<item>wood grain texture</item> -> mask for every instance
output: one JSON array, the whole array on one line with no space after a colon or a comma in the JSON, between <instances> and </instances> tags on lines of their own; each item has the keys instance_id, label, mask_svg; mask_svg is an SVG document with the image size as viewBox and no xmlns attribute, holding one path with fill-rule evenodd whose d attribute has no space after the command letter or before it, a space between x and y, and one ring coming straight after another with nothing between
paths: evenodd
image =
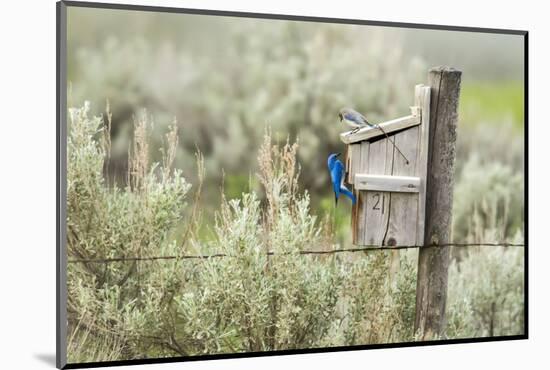
<instances>
[{"instance_id":1,"label":"wood grain texture","mask_svg":"<svg viewBox=\"0 0 550 370\"><path fill-rule=\"evenodd\" d=\"M390 198L389 193L380 192L360 191L361 195L365 197L365 206L364 210L366 214L364 225L359 225L362 230L363 237L362 241L363 245L382 246L385 235L388 222ZM362 150L362 161L367 163L366 172L360 173L387 175L391 174L392 170L394 152L393 147L386 138L375 142L371 142L368 147L368 151Z\"/></svg>"},{"instance_id":2,"label":"wood grain texture","mask_svg":"<svg viewBox=\"0 0 550 370\"><path fill-rule=\"evenodd\" d=\"M415 104L421 107L422 109L421 125L419 127L419 140L417 168L416 172L421 179L419 191L418 219L417 230L417 236L416 245L423 245L424 241L425 225L426 193L426 183L428 167L429 138L430 116L430 92L431 90L429 86L417 85L415 89Z\"/></svg>"},{"instance_id":3,"label":"wood grain texture","mask_svg":"<svg viewBox=\"0 0 550 370\"><path fill-rule=\"evenodd\" d=\"M354 193L356 197L357 201L355 205L352 209L352 242L356 245L365 245L364 241L366 220L366 211L367 207L366 203L367 199L365 192L361 192L355 189L354 188ZM362 142L364 143L350 145L353 160L351 164L350 177L350 183L353 184L355 174L359 172L367 172L368 168L368 162L366 158L368 155L370 143L368 142Z\"/></svg>"},{"instance_id":4,"label":"wood grain texture","mask_svg":"<svg viewBox=\"0 0 550 370\"><path fill-rule=\"evenodd\" d=\"M379 191L386 192L394 192L417 193L419 192L420 182L420 178L412 176L395 176L363 174L357 173L359 174L355 174L354 185L357 190Z\"/></svg>"},{"instance_id":5,"label":"wood grain texture","mask_svg":"<svg viewBox=\"0 0 550 370\"><path fill-rule=\"evenodd\" d=\"M384 245L414 245L416 242L416 237L418 218L418 193L399 193L390 193L389 220L386 233L384 240ZM413 127L395 136L395 143L409 160L408 165L402 156L397 155L397 151L395 151L394 162L392 169L392 176L414 176L416 173L418 138L418 127Z\"/></svg>"},{"instance_id":6,"label":"wood grain texture","mask_svg":"<svg viewBox=\"0 0 550 370\"><path fill-rule=\"evenodd\" d=\"M450 243L452 202L453 198L453 183L456 141L456 131L458 115L458 107L461 79L461 72L451 68L443 67L438 67L430 70L428 79L431 90L428 166L426 189L426 210L424 244L429 245ZM449 258L449 246L420 248L418 264L415 330L419 335L420 340L429 340L442 335L445 324L445 315Z\"/></svg>"},{"instance_id":7,"label":"wood grain texture","mask_svg":"<svg viewBox=\"0 0 550 370\"><path fill-rule=\"evenodd\" d=\"M409 163L400 155L391 142L383 136L377 139L365 140L349 145L348 164L349 168L347 181L352 184L358 201L352 212L353 244L371 247L407 245L423 245L424 221L418 218L424 216L425 201L426 151L428 137L424 135L428 130L420 125L414 125L397 132L390 133L390 137L408 159ZM429 111L423 114L423 110L429 109L429 100L425 105L422 98L430 88L418 85L415 90L414 106L411 107L411 112L421 122L430 123L422 119L424 115L429 118Z\"/></svg>"},{"instance_id":8,"label":"wood grain texture","mask_svg":"<svg viewBox=\"0 0 550 370\"><path fill-rule=\"evenodd\" d=\"M361 144L352 144L347 146L347 155L348 157L346 163L347 172L346 183L353 186L354 184L354 179L355 175L359 170L361 162Z\"/></svg>"},{"instance_id":9,"label":"wood grain texture","mask_svg":"<svg viewBox=\"0 0 550 370\"><path fill-rule=\"evenodd\" d=\"M418 176L418 171L419 133L420 127L416 126L396 135L395 143L409 160L409 164L399 155L395 155L395 161L392 173L396 178L414 178L418 180L414 189L415 194L401 192L391 193L390 216L385 239L383 243L388 246L405 245L414 245L417 239L418 209L420 199L419 188L421 180ZM392 286L396 286L401 268L401 250L393 250L390 254L390 262L389 281Z\"/></svg>"},{"instance_id":10,"label":"wood grain texture","mask_svg":"<svg viewBox=\"0 0 550 370\"><path fill-rule=\"evenodd\" d=\"M341 141L346 144L350 144L385 136L383 132L380 129L372 127L365 127L354 133L351 131L345 132L340 134ZM415 126L420 124L421 120L421 116L417 114L415 115L410 115L385 122L379 123L379 126L388 134L405 129L406 128ZM415 106L410 108L415 112L418 112Z\"/></svg>"}]
</instances>

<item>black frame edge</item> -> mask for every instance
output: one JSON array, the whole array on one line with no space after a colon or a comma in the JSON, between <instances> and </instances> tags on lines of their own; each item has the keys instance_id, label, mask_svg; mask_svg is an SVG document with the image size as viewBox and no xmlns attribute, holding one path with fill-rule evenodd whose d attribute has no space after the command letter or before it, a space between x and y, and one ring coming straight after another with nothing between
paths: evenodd
<instances>
[{"instance_id":1,"label":"black frame edge","mask_svg":"<svg viewBox=\"0 0 550 370\"><path fill-rule=\"evenodd\" d=\"M524 60L523 69L524 73L523 80L524 85L523 100L523 138L524 142L523 147L523 155L525 163L523 167L524 169L523 179L524 183L524 205L525 209L523 214L524 234L525 247L523 257L523 270L524 275L523 280L523 306L524 314L523 321L525 338L529 339L529 220L529 133L529 32L525 32L524 37L524 47L523 56Z\"/></svg>"},{"instance_id":2,"label":"black frame edge","mask_svg":"<svg viewBox=\"0 0 550 370\"><path fill-rule=\"evenodd\" d=\"M66 275L67 269L66 246L66 151L67 88L66 77L67 35L67 5L61 1L56 3L56 121L56 246L56 367L60 369L65 367L67 363L67 345L66 308L67 296Z\"/></svg>"},{"instance_id":3,"label":"black frame edge","mask_svg":"<svg viewBox=\"0 0 550 370\"><path fill-rule=\"evenodd\" d=\"M519 340L523 340L527 339L527 335L515 335L511 336L498 336L492 337L470 338L416 342L389 343L366 345L331 347L271 351L261 352L249 352L222 354L203 355L184 357L175 357L111 361L99 362L77 363L68 363L63 369L97 368L102 367L153 364L202 361L229 359L263 357L302 354L330 353L334 352L368 350L392 348L420 347L425 346L456 344L467 344Z\"/></svg>"}]
</instances>

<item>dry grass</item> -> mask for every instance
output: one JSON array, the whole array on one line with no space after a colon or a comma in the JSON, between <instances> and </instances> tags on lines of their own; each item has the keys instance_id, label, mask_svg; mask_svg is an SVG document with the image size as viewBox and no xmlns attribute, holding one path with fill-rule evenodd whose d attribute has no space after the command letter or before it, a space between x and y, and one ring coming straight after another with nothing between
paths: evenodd
<instances>
[{"instance_id":1,"label":"dry grass","mask_svg":"<svg viewBox=\"0 0 550 370\"><path fill-rule=\"evenodd\" d=\"M146 112L144 110L138 117L134 119L134 137L132 149L128 151L128 169L128 182L133 190L146 191L147 189L146 178L147 172L149 169L149 144Z\"/></svg>"}]
</instances>

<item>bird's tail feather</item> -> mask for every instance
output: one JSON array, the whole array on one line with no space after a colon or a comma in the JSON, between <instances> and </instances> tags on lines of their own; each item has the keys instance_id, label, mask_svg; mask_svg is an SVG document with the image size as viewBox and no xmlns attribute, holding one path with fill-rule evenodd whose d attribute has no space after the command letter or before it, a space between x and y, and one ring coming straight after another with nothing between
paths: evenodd
<instances>
[{"instance_id":1,"label":"bird's tail feather","mask_svg":"<svg viewBox=\"0 0 550 370\"><path fill-rule=\"evenodd\" d=\"M356 203L356 198L352 192L348 189L344 187L343 187L340 189L341 193L342 193L351 199L353 205L354 204Z\"/></svg>"}]
</instances>

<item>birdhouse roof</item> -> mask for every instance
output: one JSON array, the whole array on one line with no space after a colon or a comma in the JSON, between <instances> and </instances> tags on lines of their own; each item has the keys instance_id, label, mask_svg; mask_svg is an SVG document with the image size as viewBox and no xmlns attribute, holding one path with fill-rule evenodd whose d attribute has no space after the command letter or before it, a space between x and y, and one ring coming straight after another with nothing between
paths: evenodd
<instances>
[{"instance_id":1,"label":"birdhouse roof","mask_svg":"<svg viewBox=\"0 0 550 370\"><path fill-rule=\"evenodd\" d=\"M378 124L387 134L407 128L419 125L421 122L421 113L420 107L413 106L411 109L411 115L384 122ZM384 136L384 132L376 127L369 127L367 126L355 132L351 131L344 132L340 134L341 141L346 144L350 144L372 139L377 137Z\"/></svg>"}]
</instances>

